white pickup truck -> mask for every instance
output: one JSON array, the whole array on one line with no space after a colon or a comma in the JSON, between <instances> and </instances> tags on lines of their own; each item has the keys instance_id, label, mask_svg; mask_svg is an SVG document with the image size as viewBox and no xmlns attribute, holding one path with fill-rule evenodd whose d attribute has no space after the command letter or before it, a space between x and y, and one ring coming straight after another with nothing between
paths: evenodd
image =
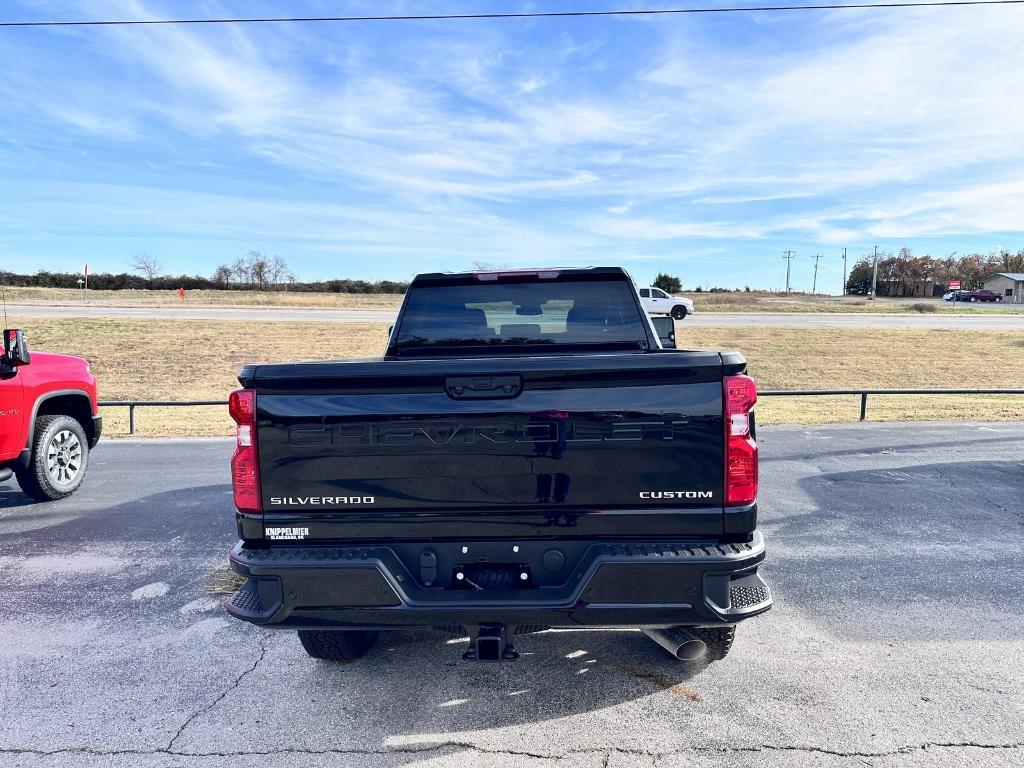
<instances>
[{"instance_id":1,"label":"white pickup truck","mask_svg":"<svg viewBox=\"0 0 1024 768\"><path fill-rule=\"evenodd\" d=\"M669 315L675 319L682 319L695 310L692 300L682 297L675 297L656 287L648 286L639 289L639 294L643 308L649 314L660 314Z\"/></svg>"}]
</instances>

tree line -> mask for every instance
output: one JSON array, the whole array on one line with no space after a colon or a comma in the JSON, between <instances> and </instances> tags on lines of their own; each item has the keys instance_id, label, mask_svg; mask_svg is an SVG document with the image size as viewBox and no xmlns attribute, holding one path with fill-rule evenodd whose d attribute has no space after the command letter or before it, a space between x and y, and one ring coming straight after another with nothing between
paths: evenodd
<instances>
[{"instance_id":1,"label":"tree line","mask_svg":"<svg viewBox=\"0 0 1024 768\"><path fill-rule=\"evenodd\" d=\"M218 265L211 276L182 274L166 275L159 260L147 254L135 254L130 261L132 272L89 274L89 289L104 290L150 289L157 290L195 289L318 292L372 294L403 294L409 286L405 281L335 279L320 281L298 281L283 259L254 250L232 262ZM878 254L877 295L920 295L920 286L933 282L935 294L941 294L951 280L960 280L963 288L969 290L980 288L986 277L998 272L1024 272L1024 250L936 258L929 255L915 256L909 248L903 248L897 253ZM41 270L33 274L21 274L0 270L0 284L15 287L79 288L81 273ZM865 295L870 292L874 262L872 254L860 257L852 266L846 284L847 293ZM678 276L659 273L651 284L673 295L683 289ZM709 288L709 292L727 291L722 288Z\"/></svg>"},{"instance_id":2,"label":"tree line","mask_svg":"<svg viewBox=\"0 0 1024 768\"><path fill-rule=\"evenodd\" d=\"M1003 250L997 253L981 254L974 253L957 257L953 255L942 258L936 258L929 255L915 256L909 248L903 248L897 253L878 254L877 295L915 295L915 288L934 282L933 292L940 296L950 281L960 280L963 289L970 290L981 288L985 279L996 272L1024 272L1024 249L1014 252ZM874 271L874 254L860 257L851 268L846 286L848 294L869 295Z\"/></svg>"},{"instance_id":3,"label":"tree line","mask_svg":"<svg viewBox=\"0 0 1024 768\"><path fill-rule=\"evenodd\" d=\"M98 290L123 290L138 289L169 290L186 289L275 291L280 290L306 292L403 294L408 288L408 282L386 280L372 281L341 279L308 282L298 281L283 259L277 256L269 257L258 251L252 251L230 264L219 264L211 276L181 274L177 275L163 274L162 263L147 254L135 254L130 263L133 271L117 273L102 272L89 274L88 288ZM0 284L15 287L80 288L81 273L41 270L33 274L20 274L0 270Z\"/></svg>"}]
</instances>

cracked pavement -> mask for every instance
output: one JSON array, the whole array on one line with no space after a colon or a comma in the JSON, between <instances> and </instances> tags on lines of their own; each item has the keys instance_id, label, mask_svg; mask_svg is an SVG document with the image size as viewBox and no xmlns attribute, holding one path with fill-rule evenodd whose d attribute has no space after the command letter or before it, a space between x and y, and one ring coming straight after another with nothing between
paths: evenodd
<instances>
[{"instance_id":1,"label":"cracked pavement","mask_svg":"<svg viewBox=\"0 0 1024 768\"><path fill-rule=\"evenodd\" d=\"M292 633L257 629L228 619L214 591L234 535L227 467L229 441L103 441L95 453L85 488L70 500L33 505L10 483L0 485L0 565L6 609L0 623L0 765L26 766L363 766L806 766L1019 766L1024 764L1024 613L1020 554L1024 530L1024 426L1017 424L866 424L819 427L762 427L761 521L770 548L764 574L775 590L776 608L741 626L731 656L695 675L687 674L650 640L635 632L551 632L520 639L518 663L478 666L460 661L462 645L440 631L385 633L371 655L350 666L309 660Z\"/></svg>"}]
</instances>

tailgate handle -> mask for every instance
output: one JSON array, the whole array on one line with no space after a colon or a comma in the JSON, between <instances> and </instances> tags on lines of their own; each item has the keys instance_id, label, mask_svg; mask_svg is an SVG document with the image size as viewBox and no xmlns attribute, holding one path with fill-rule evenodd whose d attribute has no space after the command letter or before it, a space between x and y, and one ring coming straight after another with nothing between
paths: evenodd
<instances>
[{"instance_id":1,"label":"tailgate handle","mask_svg":"<svg viewBox=\"0 0 1024 768\"><path fill-rule=\"evenodd\" d=\"M481 376L449 377L445 378L445 387L447 395L454 399L492 399L513 398L519 395L522 390L522 380L520 375L507 375L505 376Z\"/></svg>"}]
</instances>

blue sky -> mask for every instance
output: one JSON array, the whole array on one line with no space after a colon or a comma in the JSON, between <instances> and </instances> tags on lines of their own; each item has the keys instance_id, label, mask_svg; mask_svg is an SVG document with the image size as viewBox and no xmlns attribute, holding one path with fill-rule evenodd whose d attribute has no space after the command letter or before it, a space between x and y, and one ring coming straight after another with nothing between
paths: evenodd
<instances>
[{"instance_id":1,"label":"blue sky","mask_svg":"<svg viewBox=\"0 0 1024 768\"><path fill-rule=\"evenodd\" d=\"M935 255L1024 247L1024 6L669 17L208 27L0 30L0 269L125 270L133 253L151 253L171 272L204 273L255 248L284 258L299 278L406 278L419 271L459 270L481 262L500 266L623 264L642 282L661 270L680 275L685 285L782 287L785 273L782 251L794 249L793 286L810 289L814 253L822 253L818 289L839 290L844 245L853 258L879 245ZM629 0L350 2L160 2L156 0L8 2L0 10L7 19L432 12L654 6Z\"/></svg>"}]
</instances>

